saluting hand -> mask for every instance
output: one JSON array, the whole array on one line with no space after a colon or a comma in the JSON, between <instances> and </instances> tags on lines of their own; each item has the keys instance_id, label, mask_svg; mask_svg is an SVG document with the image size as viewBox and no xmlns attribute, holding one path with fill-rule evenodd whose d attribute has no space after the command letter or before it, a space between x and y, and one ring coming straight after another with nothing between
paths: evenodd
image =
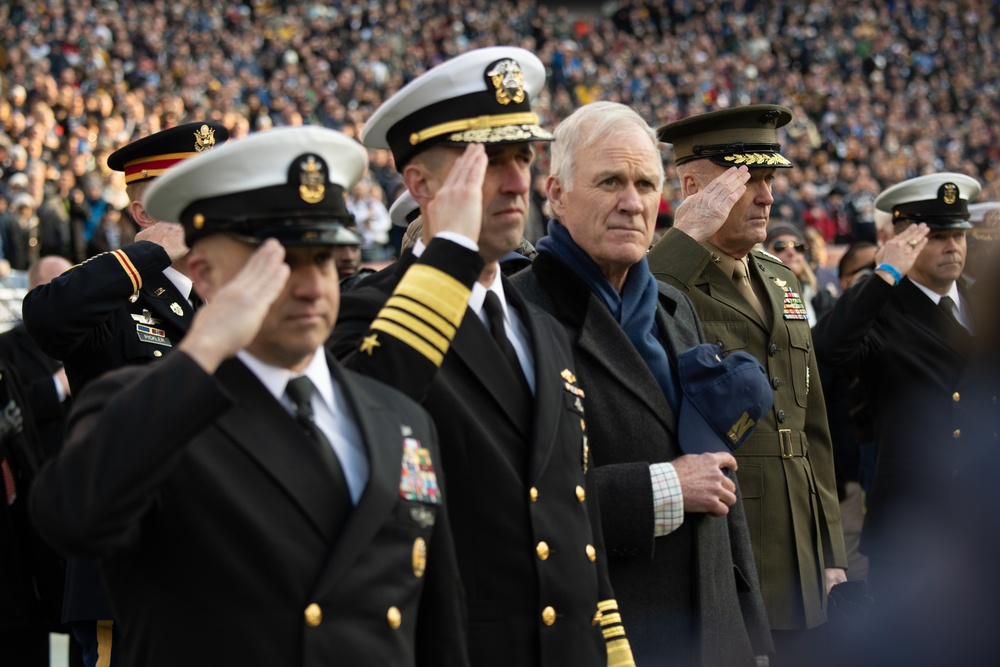
<instances>
[{"instance_id":1,"label":"saluting hand","mask_svg":"<svg viewBox=\"0 0 1000 667\"><path fill-rule=\"evenodd\" d=\"M724 473L723 469L734 471L738 468L736 460L730 453L719 452L693 455L684 455L672 461L680 483L686 512L707 513L716 516L725 516L736 501L736 487L734 482Z\"/></svg>"},{"instance_id":2,"label":"saluting hand","mask_svg":"<svg viewBox=\"0 0 1000 667\"><path fill-rule=\"evenodd\" d=\"M877 265L884 263L891 265L902 275L906 275L913 265L928 241L929 228L923 222L915 225L911 225L905 230L888 241L876 252L875 261ZM894 283L894 278L879 270L876 275L882 275L887 282Z\"/></svg>"},{"instance_id":3,"label":"saluting hand","mask_svg":"<svg viewBox=\"0 0 1000 667\"><path fill-rule=\"evenodd\" d=\"M479 239L483 216L482 201L482 189L488 161L484 146L480 144L469 144L461 155L455 162L440 187L426 206L425 227L430 234L428 239L443 231L459 233L475 242Z\"/></svg>"},{"instance_id":4,"label":"saluting hand","mask_svg":"<svg viewBox=\"0 0 1000 667\"><path fill-rule=\"evenodd\" d=\"M173 262L186 256L189 250L185 243L183 226L177 223L167 222L158 222L143 229L135 235L135 241L150 241L164 248Z\"/></svg>"},{"instance_id":5,"label":"saluting hand","mask_svg":"<svg viewBox=\"0 0 1000 667\"><path fill-rule=\"evenodd\" d=\"M740 199L746 191L746 184L750 178L750 172L746 166L730 168L714 179L703 189L686 197L677 209L673 226L687 234L700 243L712 237L724 224L732 208Z\"/></svg>"},{"instance_id":6,"label":"saluting hand","mask_svg":"<svg viewBox=\"0 0 1000 667\"><path fill-rule=\"evenodd\" d=\"M213 294L210 300L195 313L190 330L180 344L179 349L189 354L207 373L213 373L221 363L249 345L255 338L272 304L282 292L290 274L290 267L284 262L285 248L273 238L264 242L251 256L236 276Z\"/></svg>"}]
</instances>

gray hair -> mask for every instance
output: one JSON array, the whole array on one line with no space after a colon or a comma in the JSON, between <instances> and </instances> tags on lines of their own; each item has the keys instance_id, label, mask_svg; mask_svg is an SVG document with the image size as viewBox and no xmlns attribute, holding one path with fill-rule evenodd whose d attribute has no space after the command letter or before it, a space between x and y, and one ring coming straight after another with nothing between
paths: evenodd
<instances>
[{"instance_id":1,"label":"gray hair","mask_svg":"<svg viewBox=\"0 0 1000 667\"><path fill-rule=\"evenodd\" d=\"M652 146L659 156L659 143L655 130L648 125L636 111L620 103L599 101L580 107L558 125L554 133L555 138L550 150L550 176L556 179L566 191L572 191L574 170L579 151L583 146L593 144L606 145L621 134L621 125L628 123L643 130L648 136ZM657 159L659 180L656 189L662 189L665 176L662 160Z\"/></svg>"}]
</instances>

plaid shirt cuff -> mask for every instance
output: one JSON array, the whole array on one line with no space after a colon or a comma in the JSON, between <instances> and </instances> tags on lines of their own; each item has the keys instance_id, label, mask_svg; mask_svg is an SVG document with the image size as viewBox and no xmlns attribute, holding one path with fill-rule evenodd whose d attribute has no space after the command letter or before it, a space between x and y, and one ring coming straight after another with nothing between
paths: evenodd
<instances>
[{"instance_id":1,"label":"plaid shirt cuff","mask_svg":"<svg viewBox=\"0 0 1000 667\"><path fill-rule=\"evenodd\" d=\"M654 537L660 537L669 534L681 526L684 518L683 497L680 482L674 467L671 463L664 462L650 465L650 471L653 495L654 509Z\"/></svg>"}]
</instances>

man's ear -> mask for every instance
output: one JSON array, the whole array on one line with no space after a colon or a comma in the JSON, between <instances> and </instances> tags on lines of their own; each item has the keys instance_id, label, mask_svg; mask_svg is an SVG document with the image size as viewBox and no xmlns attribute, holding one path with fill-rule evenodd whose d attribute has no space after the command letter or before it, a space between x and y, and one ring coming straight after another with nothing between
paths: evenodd
<instances>
[{"instance_id":1,"label":"man's ear","mask_svg":"<svg viewBox=\"0 0 1000 667\"><path fill-rule=\"evenodd\" d=\"M693 173L688 172L680 176L680 183L683 196L686 197L697 193L700 189L698 180Z\"/></svg>"},{"instance_id":2,"label":"man's ear","mask_svg":"<svg viewBox=\"0 0 1000 667\"><path fill-rule=\"evenodd\" d=\"M211 295L215 290L213 266L209 255L203 251L192 250L187 258L187 274L191 278L195 292L203 299L207 301Z\"/></svg>"},{"instance_id":3,"label":"man's ear","mask_svg":"<svg viewBox=\"0 0 1000 667\"><path fill-rule=\"evenodd\" d=\"M157 223L157 221L148 214L140 200L134 200L129 205L129 212L132 218L140 228L145 229Z\"/></svg>"},{"instance_id":4,"label":"man's ear","mask_svg":"<svg viewBox=\"0 0 1000 667\"><path fill-rule=\"evenodd\" d=\"M403 181L407 189L422 210L430 201L433 195L431 184L428 177L428 172L424 165L417 162L411 162L404 167L402 174Z\"/></svg>"},{"instance_id":5,"label":"man's ear","mask_svg":"<svg viewBox=\"0 0 1000 667\"><path fill-rule=\"evenodd\" d=\"M546 185L546 194L548 203L552 216L561 220L565 207L562 197L565 191L560 181L551 175L547 178Z\"/></svg>"}]
</instances>

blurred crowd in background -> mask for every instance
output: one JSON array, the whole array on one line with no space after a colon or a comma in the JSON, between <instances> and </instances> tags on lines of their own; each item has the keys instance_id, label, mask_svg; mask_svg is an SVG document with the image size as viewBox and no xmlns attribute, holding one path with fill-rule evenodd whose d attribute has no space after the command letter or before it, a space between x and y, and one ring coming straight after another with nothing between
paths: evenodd
<instances>
[{"instance_id":1,"label":"blurred crowd in background","mask_svg":"<svg viewBox=\"0 0 1000 667\"><path fill-rule=\"evenodd\" d=\"M74 262L129 242L137 229L128 217L122 174L107 169L106 156L129 141L184 121L214 118L230 128L235 138L282 125L319 124L355 136L380 103L423 71L467 49L496 44L516 44L536 52L549 69L549 84L534 106L551 129L580 105L597 100L619 101L635 108L653 127L718 107L777 102L794 110L794 120L779 132L784 152L799 168L778 171L771 219L814 229L828 245L874 239L874 198L882 189L912 176L937 171L965 172L985 184L980 200L1000 200L1000 52L994 44L1000 24L998 0L927 0L837 3L758 0L627 2L571 8L530 0L387 0L328 3L314 0L254 0L241 4L209 1L21 0L0 6L0 280L5 287L23 288L23 270L37 257L56 253ZM367 178L349 197L365 241L365 259L376 261L393 257L386 210L402 188L388 152L375 150ZM669 146L662 148L669 173L660 208L665 226L678 202ZM544 193L533 196L539 219ZM534 168L548 173L544 153Z\"/></svg>"}]
</instances>

